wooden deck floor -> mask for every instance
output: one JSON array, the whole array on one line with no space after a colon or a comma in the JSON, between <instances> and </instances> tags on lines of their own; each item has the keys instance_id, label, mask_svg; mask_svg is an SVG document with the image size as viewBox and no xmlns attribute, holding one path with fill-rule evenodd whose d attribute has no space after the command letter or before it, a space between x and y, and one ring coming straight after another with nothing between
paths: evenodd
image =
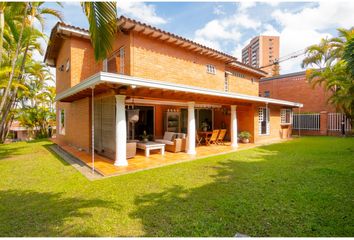
<instances>
[{"instance_id":1,"label":"wooden deck floor","mask_svg":"<svg viewBox=\"0 0 354 240\"><path fill-rule=\"evenodd\" d=\"M221 145L199 146L196 148L197 154L193 156L188 154L184 152L177 153L173 153L165 151L165 155L160 154L159 150L151 151L150 156L146 158L143 150L137 150L137 154L134 158L128 159L128 166L118 167L114 165L114 161L100 155L95 154L95 170L104 176L110 176L124 174L144 170L191 160L194 160L200 158L232 152L242 149L246 149L251 148L257 146L254 144L239 144L239 147L236 149L230 146L230 143L226 143L225 145ZM81 151L71 146L58 143L54 140L52 141L60 146L64 150L73 156L85 163L87 166L92 167L92 159L91 154L84 151Z\"/></svg>"}]
</instances>

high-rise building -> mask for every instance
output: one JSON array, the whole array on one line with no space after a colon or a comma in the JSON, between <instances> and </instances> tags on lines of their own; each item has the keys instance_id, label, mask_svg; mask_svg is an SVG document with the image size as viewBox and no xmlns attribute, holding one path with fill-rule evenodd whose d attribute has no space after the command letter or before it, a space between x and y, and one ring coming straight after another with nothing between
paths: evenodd
<instances>
[{"instance_id":1,"label":"high-rise building","mask_svg":"<svg viewBox=\"0 0 354 240\"><path fill-rule=\"evenodd\" d=\"M256 36L251 40L249 44L242 49L242 62L251 66L259 68L272 64L275 60L279 58L279 36ZM269 66L261 69L265 71L272 76L273 66Z\"/></svg>"}]
</instances>

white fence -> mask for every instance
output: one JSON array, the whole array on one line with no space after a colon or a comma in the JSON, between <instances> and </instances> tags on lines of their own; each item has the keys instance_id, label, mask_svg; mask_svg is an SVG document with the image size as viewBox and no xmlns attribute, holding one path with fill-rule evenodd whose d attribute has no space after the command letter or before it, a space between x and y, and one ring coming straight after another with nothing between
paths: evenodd
<instances>
[{"instance_id":1,"label":"white fence","mask_svg":"<svg viewBox=\"0 0 354 240\"><path fill-rule=\"evenodd\" d=\"M351 130L351 120L341 113L328 113L328 130L331 131L341 131L342 127L342 121L344 121L344 127L346 132L352 131Z\"/></svg>"},{"instance_id":2,"label":"white fence","mask_svg":"<svg viewBox=\"0 0 354 240\"><path fill-rule=\"evenodd\" d=\"M311 114L295 114L294 112L293 117L293 129L308 130L320 130L320 115L319 113Z\"/></svg>"}]
</instances>

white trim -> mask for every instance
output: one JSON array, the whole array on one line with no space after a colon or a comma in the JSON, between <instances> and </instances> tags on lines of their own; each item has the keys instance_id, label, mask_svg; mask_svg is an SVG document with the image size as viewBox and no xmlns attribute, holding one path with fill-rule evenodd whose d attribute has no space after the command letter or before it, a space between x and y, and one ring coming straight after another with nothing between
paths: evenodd
<instances>
[{"instance_id":1,"label":"white trim","mask_svg":"<svg viewBox=\"0 0 354 240\"><path fill-rule=\"evenodd\" d=\"M167 101L161 100L143 99L134 99L134 104L149 104L153 106L156 105L163 105L174 106L187 107L189 103L185 102ZM223 105L209 104L195 104L195 108L221 108L222 106ZM131 99L127 99L126 102L126 104L133 104L133 100Z\"/></svg>"},{"instance_id":2,"label":"white trim","mask_svg":"<svg viewBox=\"0 0 354 240\"><path fill-rule=\"evenodd\" d=\"M63 137L66 133L66 110L63 108L59 108L59 125L58 129L59 129L58 133L59 135L63 135ZM62 111L64 113L63 116L64 119L63 119L62 118L62 113L61 115ZM62 121L63 120L63 125L64 127L63 129L62 127Z\"/></svg>"},{"instance_id":3,"label":"white trim","mask_svg":"<svg viewBox=\"0 0 354 240\"><path fill-rule=\"evenodd\" d=\"M259 107L258 110L258 135L261 136L265 136L270 135L270 109L267 104L267 106L263 107ZM266 133L262 133L262 123L264 119L263 110L265 109L266 111L266 117L265 115L266 121Z\"/></svg>"},{"instance_id":4,"label":"white trim","mask_svg":"<svg viewBox=\"0 0 354 240\"><path fill-rule=\"evenodd\" d=\"M103 72L99 72L80 83L71 88L64 91L56 95L56 101L59 101L63 99L81 91L91 86L96 84L105 82L112 83L117 83L125 85L134 85L138 87L147 87L159 89L163 89L183 92L199 94L222 97L231 98L231 99L248 100L258 102L276 104L297 107L302 107L304 104L282 100L280 100L255 96L236 93L226 92L215 90L203 88L180 84L171 83L148 79L124 75L112 73Z\"/></svg>"},{"instance_id":5,"label":"white trim","mask_svg":"<svg viewBox=\"0 0 354 240\"><path fill-rule=\"evenodd\" d=\"M75 29L74 29L71 27L69 27L58 25L58 32L60 31L65 31L67 32L76 34L76 35L81 37L90 38L90 36L88 32L83 30ZM64 33L66 32L62 32Z\"/></svg>"}]
</instances>

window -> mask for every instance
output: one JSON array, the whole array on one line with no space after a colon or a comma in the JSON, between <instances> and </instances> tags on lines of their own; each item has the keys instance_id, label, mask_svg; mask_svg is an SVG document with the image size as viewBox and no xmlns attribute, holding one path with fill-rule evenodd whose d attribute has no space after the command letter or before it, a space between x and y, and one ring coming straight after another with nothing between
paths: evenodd
<instances>
[{"instance_id":1,"label":"window","mask_svg":"<svg viewBox=\"0 0 354 240\"><path fill-rule=\"evenodd\" d=\"M281 119L281 124L291 124L292 122L292 110L290 109L281 109L280 113Z\"/></svg>"},{"instance_id":2,"label":"window","mask_svg":"<svg viewBox=\"0 0 354 240\"><path fill-rule=\"evenodd\" d=\"M214 65L207 64L206 67L207 65L207 73L216 74L216 69Z\"/></svg>"},{"instance_id":3,"label":"window","mask_svg":"<svg viewBox=\"0 0 354 240\"><path fill-rule=\"evenodd\" d=\"M231 74L234 76L241 78L246 78L245 74L239 73L240 72L231 71Z\"/></svg>"},{"instance_id":4,"label":"window","mask_svg":"<svg viewBox=\"0 0 354 240\"><path fill-rule=\"evenodd\" d=\"M103 60L103 71L106 72L108 71L108 63L107 58Z\"/></svg>"},{"instance_id":5,"label":"window","mask_svg":"<svg viewBox=\"0 0 354 240\"><path fill-rule=\"evenodd\" d=\"M270 97L270 91L264 91L264 97Z\"/></svg>"},{"instance_id":6,"label":"window","mask_svg":"<svg viewBox=\"0 0 354 240\"><path fill-rule=\"evenodd\" d=\"M229 91L229 82L227 77L225 75L224 84L224 91L227 92Z\"/></svg>"},{"instance_id":7,"label":"window","mask_svg":"<svg viewBox=\"0 0 354 240\"><path fill-rule=\"evenodd\" d=\"M260 107L259 110L259 117L258 121L259 135L268 135L270 131L269 111L269 108L267 107Z\"/></svg>"},{"instance_id":8,"label":"window","mask_svg":"<svg viewBox=\"0 0 354 240\"><path fill-rule=\"evenodd\" d=\"M65 135L65 111L64 109L60 109L59 112L59 134L64 135Z\"/></svg>"},{"instance_id":9,"label":"window","mask_svg":"<svg viewBox=\"0 0 354 240\"><path fill-rule=\"evenodd\" d=\"M112 56L107 59L106 67L104 62L104 69L105 67L107 68L107 72L115 73L124 74L125 62L125 52L124 47L121 47L119 50L112 54Z\"/></svg>"},{"instance_id":10,"label":"window","mask_svg":"<svg viewBox=\"0 0 354 240\"><path fill-rule=\"evenodd\" d=\"M124 68L125 54L124 47L120 48L119 50L120 66L119 72L120 74L124 74Z\"/></svg>"}]
</instances>

